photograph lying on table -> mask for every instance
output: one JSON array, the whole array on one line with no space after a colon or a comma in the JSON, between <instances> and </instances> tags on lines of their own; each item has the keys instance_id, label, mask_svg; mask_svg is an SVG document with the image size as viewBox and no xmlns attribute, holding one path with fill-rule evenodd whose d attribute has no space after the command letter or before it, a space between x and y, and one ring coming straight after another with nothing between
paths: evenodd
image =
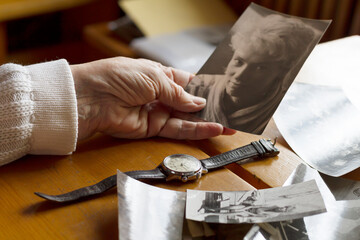
<instances>
[{"instance_id":1,"label":"photograph lying on table","mask_svg":"<svg viewBox=\"0 0 360 240\"><path fill-rule=\"evenodd\" d=\"M330 176L337 177L345 174L360 167L360 129L359 125L360 121L360 112L349 100L341 88L330 86L324 86L295 82L290 88L276 112L274 118L277 126L283 137L295 152L299 156L312 167L321 172Z\"/></svg>"},{"instance_id":2,"label":"photograph lying on table","mask_svg":"<svg viewBox=\"0 0 360 240\"><path fill-rule=\"evenodd\" d=\"M187 190L186 209L186 218L192 220L219 223L249 223L268 222L293 219L320 213L326 211L323 200L315 181L310 181L289 186L259 190L232 192L219 192L207 191Z\"/></svg>"},{"instance_id":3,"label":"photograph lying on table","mask_svg":"<svg viewBox=\"0 0 360 240\"><path fill-rule=\"evenodd\" d=\"M243 239L245 240L293 240L291 239L298 240L309 240L306 229L304 224L304 220L302 218L298 219L295 219L287 221L274 222L264 223L260 223L253 226Z\"/></svg>"},{"instance_id":4,"label":"photograph lying on table","mask_svg":"<svg viewBox=\"0 0 360 240\"><path fill-rule=\"evenodd\" d=\"M204 109L197 114L197 116L208 121L218 122L227 127L256 134L261 134L269 121L286 92L308 56L320 39L331 21L306 19L283 14L252 3L244 12L194 78L185 89L190 93L207 99L207 103Z\"/></svg>"},{"instance_id":5,"label":"photograph lying on table","mask_svg":"<svg viewBox=\"0 0 360 240\"><path fill-rule=\"evenodd\" d=\"M334 196L337 201L346 200L360 200L360 181L356 181L348 179L336 177L333 177L323 174L320 175Z\"/></svg>"},{"instance_id":6,"label":"photograph lying on table","mask_svg":"<svg viewBox=\"0 0 360 240\"><path fill-rule=\"evenodd\" d=\"M185 197L186 193L177 191L173 191L152 186L132 178L123 173L118 170L117 175L118 205L118 217L119 239L140 239L144 240L163 239L168 239L181 240L182 236L185 202Z\"/></svg>"},{"instance_id":7,"label":"photograph lying on table","mask_svg":"<svg viewBox=\"0 0 360 240\"><path fill-rule=\"evenodd\" d=\"M319 188L324 200L326 206L327 212L317 215L309 216L291 221L283 221L279 222L263 223L253 226L244 239L249 240L262 239L266 240L279 239L289 239L316 240L320 239L335 240L358 240L360 235L360 200L336 201L336 200L333 194L327 186L323 179L317 171L301 163L294 171L285 183L284 185L295 184L306 181L315 180Z\"/></svg>"}]
</instances>

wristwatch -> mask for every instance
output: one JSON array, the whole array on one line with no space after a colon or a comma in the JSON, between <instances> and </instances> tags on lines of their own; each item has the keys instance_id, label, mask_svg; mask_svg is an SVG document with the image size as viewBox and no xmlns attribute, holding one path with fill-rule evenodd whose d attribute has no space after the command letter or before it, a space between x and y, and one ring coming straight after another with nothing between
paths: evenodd
<instances>
[{"instance_id":1,"label":"wristwatch","mask_svg":"<svg viewBox=\"0 0 360 240\"><path fill-rule=\"evenodd\" d=\"M184 154L176 154L165 157L165 158L159 166L151 170L141 170L124 172L129 176L135 179L142 180L147 179L160 180L164 180L168 181L176 179L185 182L191 180L199 179L204 174L211 170L216 169L235 162L242 162L246 160L260 158L273 157L279 154L279 150L275 146L275 141L274 143L269 140L260 139L242 147L237 148L206 159L200 160L192 156ZM78 189L65 194L55 195L48 195L43 193L35 192L38 196L51 201L62 202L67 202L90 196L99 194L115 186L117 176L113 175L93 185Z\"/></svg>"}]
</instances>

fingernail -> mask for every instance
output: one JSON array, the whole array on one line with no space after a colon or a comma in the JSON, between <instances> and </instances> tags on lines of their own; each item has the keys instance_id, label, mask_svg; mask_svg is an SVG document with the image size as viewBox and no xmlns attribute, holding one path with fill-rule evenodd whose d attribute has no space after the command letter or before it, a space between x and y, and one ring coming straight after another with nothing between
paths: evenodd
<instances>
[{"instance_id":1,"label":"fingernail","mask_svg":"<svg viewBox=\"0 0 360 240\"><path fill-rule=\"evenodd\" d=\"M232 135L236 133L237 131L233 129L227 127L223 127L223 133L221 134L226 135Z\"/></svg>"},{"instance_id":2,"label":"fingernail","mask_svg":"<svg viewBox=\"0 0 360 240\"><path fill-rule=\"evenodd\" d=\"M205 105L206 103L206 99L201 97L196 97L196 95L193 99L193 103L195 103L197 105Z\"/></svg>"}]
</instances>

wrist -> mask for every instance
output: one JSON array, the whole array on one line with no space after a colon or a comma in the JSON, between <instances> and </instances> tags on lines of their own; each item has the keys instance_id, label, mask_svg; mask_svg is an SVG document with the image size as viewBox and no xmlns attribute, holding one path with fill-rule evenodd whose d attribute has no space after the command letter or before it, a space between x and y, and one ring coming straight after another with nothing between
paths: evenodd
<instances>
[{"instance_id":1,"label":"wrist","mask_svg":"<svg viewBox=\"0 0 360 240\"><path fill-rule=\"evenodd\" d=\"M90 72L88 65L90 64L86 63L85 64L71 65L70 67L74 81L76 98L77 105L78 127L78 140L82 140L88 138L96 132L96 125L95 121L96 121L94 110L94 106L92 106L94 102L93 95L94 95L92 85L91 76L94 76Z\"/></svg>"}]
</instances>

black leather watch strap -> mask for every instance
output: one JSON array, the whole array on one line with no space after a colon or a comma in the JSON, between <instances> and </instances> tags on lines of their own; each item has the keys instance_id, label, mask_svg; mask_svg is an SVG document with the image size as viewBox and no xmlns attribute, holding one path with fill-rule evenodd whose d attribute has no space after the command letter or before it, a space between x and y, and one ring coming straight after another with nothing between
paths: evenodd
<instances>
[{"instance_id":1,"label":"black leather watch strap","mask_svg":"<svg viewBox=\"0 0 360 240\"><path fill-rule=\"evenodd\" d=\"M235 149L207 159L201 160L203 166L207 169L212 169L221 167L231 163L250 158L259 157L267 157L276 156L279 152L274 146L274 144L269 140L262 139L245 146ZM43 193L35 192L36 195L45 199L58 202L67 202L76 200L81 198L99 194L104 192L112 187L116 186L117 176L113 175L93 185L81 188L68 193L57 195L48 195ZM167 176L158 167L151 170L129 171L124 173L135 179L166 179Z\"/></svg>"},{"instance_id":2,"label":"black leather watch strap","mask_svg":"<svg viewBox=\"0 0 360 240\"><path fill-rule=\"evenodd\" d=\"M221 167L232 163L251 158L276 156L279 152L278 150L270 140L261 139L261 140L253 142L250 144L220 154L206 159L202 160L201 161L203 165L206 169L213 169Z\"/></svg>"},{"instance_id":3,"label":"black leather watch strap","mask_svg":"<svg viewBox=\"0 0 360 240\"><path fill-rule=\"evenodd\" d=\"M45 199L58 202L65 202L74 201L84 197L100 194L113 187L116 186L117 175L113 175L93 185L81 188L64 194L56 195L50 195L42 193L35 192L36 195ZM159 168L156 168L152 170L148 170L130 171L124 173L132 178L140 180L141 179L166 179L166 176L161 172Z\"/></svg>"},{"instance_id":4,"label":"black leather watch strap","mask_svg":"<svg viewBox=\"0 0 360 240\"><path fill-rule=\"evenodd\" d=\"M138 180L145 179L166 179L166 175L162 172L161 171L158 167L152 170L141 170L131 171L125 172L126 176L127 174L128 176Z\"/></svg>"}]
</instances>

